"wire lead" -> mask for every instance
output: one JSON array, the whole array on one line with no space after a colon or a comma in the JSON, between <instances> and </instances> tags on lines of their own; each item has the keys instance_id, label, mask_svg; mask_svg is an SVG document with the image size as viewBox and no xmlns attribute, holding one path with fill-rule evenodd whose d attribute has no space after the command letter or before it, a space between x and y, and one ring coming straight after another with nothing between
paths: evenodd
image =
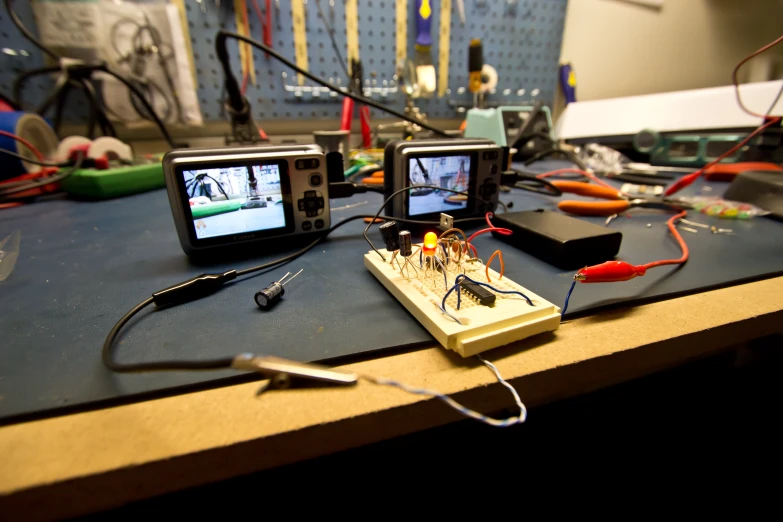
<instances>
[{"instance_id":1,"label":"wire lead","mask_svg":"<svg viewBox=\"0 0 783 522\"><path fill-rule=\"evenodd\" d=\"M300 271L295 274L288 279L287 281L283 282L290 273L289 271L282 279L278 281L279 284L284 285L288 283L300 274L303 270L304 269L300 269Z\"/></svg>"}]
</instances>

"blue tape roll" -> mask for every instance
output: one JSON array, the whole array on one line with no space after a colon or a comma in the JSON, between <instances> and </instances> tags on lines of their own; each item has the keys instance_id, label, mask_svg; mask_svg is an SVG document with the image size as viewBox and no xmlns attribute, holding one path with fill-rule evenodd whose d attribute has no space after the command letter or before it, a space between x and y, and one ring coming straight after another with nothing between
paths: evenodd
<instances>
[{"instance_id":1,"label":"blue tape roll","mask_svg":"<svg viewBox=\"0 0 783 522\"><path fill-rule=\"evenodd\" d=\"M59 141L53 130L44 119L35 114L22 112L0 112L0 129L21 137L28 141L42 153L47 160L54 156ZM5 155L0 155L0 180L14 177L29 172L37 172L41 168L31 164L26 164L21 160ZM9 150L35 160L36 156L23 145L12 138L0 134L0 148Z\"/></svg>"}]
</instances>

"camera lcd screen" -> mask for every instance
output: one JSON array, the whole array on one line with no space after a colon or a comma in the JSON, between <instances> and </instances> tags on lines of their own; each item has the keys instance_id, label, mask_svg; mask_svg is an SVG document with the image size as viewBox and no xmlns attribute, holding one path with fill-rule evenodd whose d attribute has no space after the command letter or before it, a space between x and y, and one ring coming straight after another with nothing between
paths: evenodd
<instances>
[{"instance_id":1,"label":"camera lcd screen","mask_svg":"<svg viewBox=\"0 0 783 522\"><path fill-rule=\"evenodd\" d=\"M440 189L449 189L462 192L468 191L470 182L471 164L471 154L451 156L432 156L426 157L418 156L409 159L408 172L408 185L433 185L440 188L421 188L408 190L408 215L416 216L467 209L469 197Z\"/></svg>"},{"instance_id":2,"label":"camera lcd screen","mask_svg":"<svg viewBox=\"0 0 783 522\"><path fill-rule=\"evenodd\" d=\"M246 164L210 165L206 168L198 169L184 168L181 172L185 198L190 209L193 236L198 240L260 232L265 234L283 231L291 227L290 210L290 187L285 170L285 163L273 162L261 164Z\"/></svg>"}]
</instances>

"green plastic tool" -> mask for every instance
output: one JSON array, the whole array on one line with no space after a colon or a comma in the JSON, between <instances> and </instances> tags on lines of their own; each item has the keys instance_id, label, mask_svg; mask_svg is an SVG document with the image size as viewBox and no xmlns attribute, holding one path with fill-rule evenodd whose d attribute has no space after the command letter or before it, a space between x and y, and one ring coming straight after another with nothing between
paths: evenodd
<instances>
[{"instance_id":1,"label":"green plastic tool","mask_svg":"<svg viewBox=\"0 0 783 522\"><path fill-rule=\"evenodd\" d=\"M128 195L160 188L165 186L162 163L157 162L153 163L101 170L93 169L80 169L61 181L61 185L64 191L73 196L92 199L106 199Z\"/></svg>"}]
</instances>

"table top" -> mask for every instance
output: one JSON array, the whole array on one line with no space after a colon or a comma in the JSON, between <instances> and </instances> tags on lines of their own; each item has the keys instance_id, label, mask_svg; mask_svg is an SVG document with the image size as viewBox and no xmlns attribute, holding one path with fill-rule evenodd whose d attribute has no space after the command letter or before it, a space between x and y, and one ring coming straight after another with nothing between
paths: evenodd
<instances>
[{"instance_id":1,"label":"table top","mask_svg":"<svg viewBox=\"0 0 783 522\"><path fill-rule=\"evenodd\" d=\"M139 499L326 454L458 420L458 416L439 402L364 382L354 388L269 392L257 397L258 382L226 386L230 381L211 381L209 389L116 406L94 403L100 409L0 427L0 512L23 512L31 518L62 517L108 508ZM160 191L101 203L53 202L0 212L0 234L22 222L24 246L11 284L5 284L0 324L17 349L0 352L0 409L9 407L8 390L45 404L65 405L97 389L141 399L158 375L112 377L100 364L97 347L119 314L149 293L194 274L236 266L235 262L206 269L189 262L178 248L164 193ZM486 354L531 406L590 391L716 352L731 345L778 331L782 315L783 276L763 280L781 271L783 224L766 220L731 223L739 231L735 236L686 235L693 258L683 269L660 269L624 285L581 285L573 295L570 311L599 310L595 315L566 321L557 332L540 335ZM352 304L337 290L343 282L327 276L344 268L344 254L360 256L368 249L357 237L360 224L343 227L332 239L303 258L305 293L338 296L344 308L327 321L312 314L311 299L287 300L288 309L265 324L240 305L253 293L244 284L207 299L207 307L186 305L141 319L151 322L122 339L122 358L205 357L244 336L269 336L271 345L294 334L283 346L296 350L316 346L328 356L259 350L300 360L320 359L398 347L382 357L341 366L360 373L389 378L451 394L482 413L513 406L512 398L485 367L436 346L427 333L361 268L355 276L366 279ZM626 234L619 257L632 262L644 262L678 253L663 225L666 214L646 214L612 224ZM510 247L504 247L507 275L560 305L574 271L561 271ZM557 201L535 195L517 194L503 199L515 202L515 210L537 206L552 209ZM163 384L171 390L204 378L175 373ZM361 198L370 202L356 213L374 212L381 197L369 193ZM290 316L300 317L307 328L290 329L285 324ZM375 338L366 336L360 323L376 324ZM490 248L491 236L476 239L479 250ZM32 371L22 375L9 371L18 363ZM177 331L177 342L160 339L164 332ZM681 296L733 282L735 286ZM223 332L203 327L212 321L222 325ZM52 393L52 382L64 390L75 395ZM638 297L670 300L641 304ZM238 318L249 319L247 329L240 328ZM261 255L261 262L281 254ZM648 234L642 222L653 223ZM691 194L704 188L697 182ZM344 326L320 330L316 326Z\"/></svg>"},{"instance_id":2,"label":"table top","mask_svg":"<svg viewBox=\"0 0 783 522\"><path fill-rule=\"evenodd\" d=\"M165 191L159 191L100 202L53 201L0 211L0 238L15 230L21 230L21 251L12 275L0 285L0 330L5 335L0 358L0 424L176 393L248 380L236 372L162 372L139 375L114 375L100 363L99 350L107 333L121 315L152 293L200 273L243 268L287 255L293 248L261 252L258 257L199 267L187 259L178 244ZM298 361L338 361L427 345L433 339L363 266L362 257L370 248L360 236L365 223L357 221L340 228L311 252L287 266L243 282L234 282L208 298L160 311L143 312L124 329L117 345L117 357L125 362L217 358L245 352L279 356ZM736 230L734 235L683 232L692 254L685 267L659 267L638 278L621 284L579 285L571 297L569 315L636 301L658 299L779 274L783 268L783 224L765 218L727 222L693 213L691 219ZM502 247L507 277L561 307L575 271L561 270L485 234L474 241L481 258ZM637 209L632 217L615 219L610 227L624 233L619 258L637 264L681 255L665 226L668 213ZM305 269L288 287L283 302L266 314L253 303L253 294L289 270ZM353 214L373 214L382 202L380 194L362 194L349 199L332 201L335 207L367 201L367 205L331 212L335 223ZM518 191L500 197L518 210L555 207L559 199ZM705 185L698 183L688 189L697 194Z\"/></svg>"},{"instance_id":3,"label":"table top","mask_svg":"<svg viewBox=\"0 0 783 522\"><path fill-rule=\"evenodd\" d=\"M219 480L354 447L457 420L456 414L438 401L363 382L354 388L269 392L256 397L257 383L249 383L9 426L0 428L0 513L24 513L27 519L62 517L113 507L130 501ZM778 332L783 318L783 276L640 306L605 311L564 323L556 333L541 335L491 352L486 356L517 389L528 407L611 385L716 352L746 340ZM512 398L485 367L435 346L344 366L352 371L395 379L447 393L483 412L513 406ZM526 422L535 422L534 410Z\"/></svg>"}]
</instances>

